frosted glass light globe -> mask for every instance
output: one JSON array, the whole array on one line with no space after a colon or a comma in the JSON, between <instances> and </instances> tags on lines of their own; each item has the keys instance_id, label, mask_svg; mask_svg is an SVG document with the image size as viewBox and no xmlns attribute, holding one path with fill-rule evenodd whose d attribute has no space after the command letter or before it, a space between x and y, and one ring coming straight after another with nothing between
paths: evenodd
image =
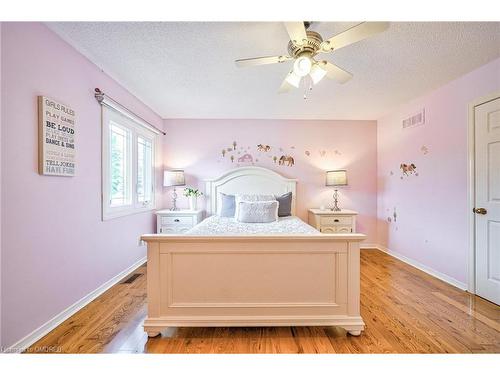
<instances>
[{"instance_id":1,"label":"frosted glass light globe","mask_svg":"<svg viewBox=\"0 0 500 375\"><path fill-rule=\"evenodd\" d=\"M310 73L312 65L312 63L309 57L304 56L297 58L294 64L293 70L295 74L301 77L303 77Z\"/></svg>"}]
</instances>

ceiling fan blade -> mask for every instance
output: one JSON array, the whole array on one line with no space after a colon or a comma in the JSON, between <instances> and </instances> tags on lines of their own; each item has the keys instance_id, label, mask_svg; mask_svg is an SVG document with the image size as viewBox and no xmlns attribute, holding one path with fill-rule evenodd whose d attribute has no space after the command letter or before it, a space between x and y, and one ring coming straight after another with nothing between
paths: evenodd
<instances>
[{"instance_id":1,"label":"ceiling fan blade","mask_svg":"<svg viewBox=\"0 0 500 375\"><path fill-rule=\"evenodd\" d=\"M278 91L279 94L285 93L291 91L294 87L287 82L286 79L282 82L282 83Z\"/></svg>"},{"instance_id":2,"label":"ceiling fan blade","mask_svg":"<svg viewBox=\"0 0 500 375\"><path fill-rule=\"evenodd\" d=\"M295 45L300 46L304 45L307 41L307 35L305 27L303 22L284 22L285 27L290 38L290 39Z\"/></svg>"},{"instance_id":3,"label":"ceiling fan blade","mask_svg":"<svg viewBox=\"0 0 500 375\"><path fill-rule=\"evenodd\" d=\"M300 84L301 77L296 75L293 71L290 71L285 78L282 83L278 91L278 93L285 93L295 88L298 88Z\"/></svg>"},{"instance_id":4,"label":"ceiling fan blade","mask_svg":"<svg viewBox=\"0 0 500 375\"><path fill-rule=\"evenodd\" d=\"M281 63L291 59L293 58L289 56L280 55L282 56L280 56L259 57L255 58L239 59L235 61L236 66L238 67L242 67L262 65L268 64Z\"/></svg>"},{"instance_id":5,"label":"ceiling fan blade","mask_svg":"<svg viewBox=\"0 0 500 375\"><path fill-rule=\"evenodd\" d=\"M363 22L349 29L326 40L321 43L321 48L322 52L330 52L365 39L371 36L384 31L389 27L389 22Z\"/></svg>"},{"instance_id":6,"label":"ceiling fan blade","mask_svg":"<svg viewBox=\"0 0 500 375\"><path fill-rule=\"evenodd\" d=\"M330 79L337 81L339 83L344 83L351 79L353 76L352 74L344 70L336 65L329 62L322 60L324 61L322 61L318 63L320 68L326 70L326 76Z\"/></svg>"}]
</instances>

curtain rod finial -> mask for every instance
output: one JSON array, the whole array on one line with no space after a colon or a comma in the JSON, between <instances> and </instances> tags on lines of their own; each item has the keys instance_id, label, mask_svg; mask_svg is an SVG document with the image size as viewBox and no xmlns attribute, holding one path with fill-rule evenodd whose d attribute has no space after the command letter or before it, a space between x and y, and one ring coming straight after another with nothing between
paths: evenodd
<instances>
[{"instance_id":1,"label":"curtain rod finial","mask_svg":"<svg viewBox=\"0 0 500 375\"><path fill-rule=\"evenodd\" d=\"M103 93L98 87L94 89L95 92L94 96L98 103L102 105L107 105L115 109L122 108L118 110L123 114L123 110L136 118L144 122L147 126L152 128L160 134L166 135L166 132L160 129L153 125L152 125L141 117L132 112L125 107L118 103L108 96Z\"/></svg>"},{"instance_id":2,"label":"curtain rod finial","mask_svg":"<svg viewBox=\"0 0 500 375\"><path fill-rule=\"evenodd\" d=\"M97 101L100 103L104 100L104 94L99 88L95 88L95 95L94 95Z\"/></svg>"}]
</instances>

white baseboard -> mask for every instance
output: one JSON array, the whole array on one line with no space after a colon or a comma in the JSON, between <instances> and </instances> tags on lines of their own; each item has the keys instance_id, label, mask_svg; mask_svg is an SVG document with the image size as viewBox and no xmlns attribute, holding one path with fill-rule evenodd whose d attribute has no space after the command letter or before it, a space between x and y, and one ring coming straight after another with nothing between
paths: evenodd
<instances>
[{"instance_id":1,"label":"white baseboard","mask_svg":"<svg viewBox=\"0 0 500 375\"><path fill-rule=\"evenodd\" d=\"M99 296L116 284L126 276L146 262L147 258L143 257L132 265L112 278L90 293L52 318L41 326L5 350L6 353L20 353L54 329L64 321L73 315L94 300Z\"/></svg>"},{"instance_id":2,"label":"white baseboard","mask_svg":"<svg viewBox=\"0 0 500 375\"><path fill-rule=\"evenodd\" d=\"M360 247L361 250L366 249L379 249L379 245L377 244L365 243L367 244L363 243L362 243L361 242Z\"/></svg>"},{"instance_id":3,"label":"white baseboard","mask_svg":"<svg viewBox=\"0 0 500 375\"><path fill-rule=\"evenodd\" d=\"M433 269L425 265L403 255L399 253L392 251L385 247L377 244L375 248L381 251L414 267L428 274L445 282L462 290L467 290L467 284L457 280L447 275Z\"/></svg>"}]
</instances>

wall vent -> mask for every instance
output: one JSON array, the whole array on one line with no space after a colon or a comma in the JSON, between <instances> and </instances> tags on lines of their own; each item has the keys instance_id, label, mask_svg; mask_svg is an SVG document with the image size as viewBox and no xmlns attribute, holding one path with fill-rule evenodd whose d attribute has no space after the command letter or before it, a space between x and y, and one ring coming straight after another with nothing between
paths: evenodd
<instances>
[{"instance_id":1,"label":"wall vent","mask_svg":"<svg viewBox=\"0 0 500 375\"><path fill-rule=\"evenodd\" d=\"M411 127L419 126L425 124L425 109L421 109L418 113L414 114L407 118L402 121L402 125L403 129L405 129Z\"/></svg>"},{"instance_id":2,"label":"wall vent","mask_svg":"<svg viewBox=\"0 0 500 375\"><path fill-rule=\"evenodd\" d=\"M139 273L137 273L130 276L126 279L120 282L120 284L130 284L134 282L138 277L142 276L143 275Z\"/></svg>"}]
</instances>

